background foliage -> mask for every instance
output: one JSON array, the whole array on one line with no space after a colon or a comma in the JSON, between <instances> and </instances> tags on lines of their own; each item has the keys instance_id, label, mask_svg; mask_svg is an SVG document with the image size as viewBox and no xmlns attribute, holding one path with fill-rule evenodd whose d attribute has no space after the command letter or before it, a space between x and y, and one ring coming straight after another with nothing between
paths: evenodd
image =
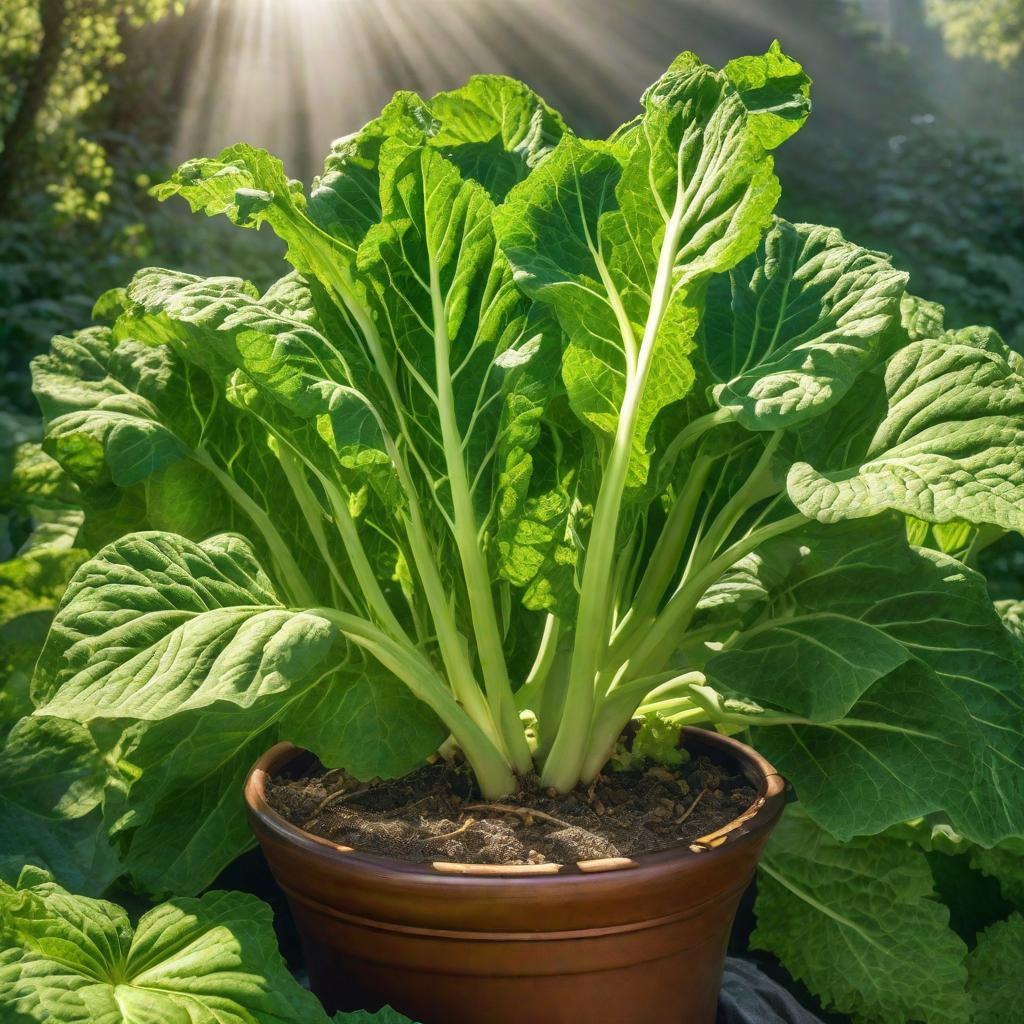
<instances>
[{"instance_id":1,"label":"background foliage","mask_svg":"<svg viewBox=\"0 0 1024 1024\"><path fill-rule=\"evenodd\" d=\"M1024 5L1018 0L926 0L926 10L929 20L940 27L951 53L957 57L974 56L1007 66L1019 58L1024 47Z\"/></svg>"}]
</instances>

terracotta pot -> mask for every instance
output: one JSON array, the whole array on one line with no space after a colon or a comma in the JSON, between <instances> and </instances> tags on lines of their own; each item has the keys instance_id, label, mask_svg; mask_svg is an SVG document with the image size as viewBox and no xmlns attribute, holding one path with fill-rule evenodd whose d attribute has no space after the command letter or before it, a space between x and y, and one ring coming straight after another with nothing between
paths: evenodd
<instances>
[{"instance_id":1,"label":"terracotta pot","mask_svg":"<svg viewBox=\"0 0 1024 1024\"><path fill-rule=\"evenodd\" d=\"M785 802L784 781L752 748L714 733L687 728L684 742L692 753L716 752L736 761L759 794L753 806L729 825L687 846L631 858L511 867L408 863L361 853L303 832L270 809L263 793L267 779L308 754L286 743L272 748L252 768L244 790L251 823L276 879L286 892L303 941L312 987L329 1012L391 1006L423 1024L712 1024L729 932L740 899Z\"/></svg>"}]
</instances>

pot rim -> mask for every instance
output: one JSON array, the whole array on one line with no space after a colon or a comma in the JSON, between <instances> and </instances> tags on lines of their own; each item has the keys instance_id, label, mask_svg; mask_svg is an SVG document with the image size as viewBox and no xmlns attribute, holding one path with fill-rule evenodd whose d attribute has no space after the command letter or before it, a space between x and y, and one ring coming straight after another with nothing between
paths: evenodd
<instances>
[{"instance_id":1,"label":"pot rim","mask_svg":"<svg viewBox=\"0 0 1024 1024\"><path fill-rule=\"evenodd\" d=\"M683 739L710 746L737 761L751 783L758 784L758 795L749 807L726 825L693 841L634 856L583 860L568 864L491 865L443 862L416 863L356 850L308 832L288 821L268 804L265 793L266 781L307 751L289 742L277 743L256 760L245 779L244 796L251 822L314 855L350 869L359 866L376 873L382 869L401 876L437 879L447 877L522 879L537 885L574 875L601 874L657 865L667 861L712 856L744 840L751 841L773 826L786 802L786 781L762 755L745 743L712 731L690 726L682 728Z\"/></svg>"}]
</instances>

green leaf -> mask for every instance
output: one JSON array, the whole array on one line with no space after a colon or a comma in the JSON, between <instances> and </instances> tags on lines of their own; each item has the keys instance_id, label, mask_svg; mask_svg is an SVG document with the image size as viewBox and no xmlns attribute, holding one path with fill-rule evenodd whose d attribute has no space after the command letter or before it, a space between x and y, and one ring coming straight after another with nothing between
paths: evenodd
<instances>
[{"instance_id":1,"label":"green leaf","mask_svg":"<svg viewBox=\"0 0 1024 1024\"><path fill-rule=\"evenodd\" d=\"M342 666L329 676L289 713L283 732L290 741L316 752L327 768L344 767L349 774L361 780L401 777L421 765L444 741L448 732L436 716L401 683L375 662L353 656L350 664Z\"/></svg>"},{"instance_id":2,"label":"green leaf","mask_svg":"<svg viewBox=\"0 0 1024 1024\"><path fill-rule=\"evenodd\" d=\"M912 342L890 358L885 371L887 410L859 463L816 469L807 463L795 463L789 471L787 491L801 513L827 523L875 515L888 508L935 524L956 519L1018 530L1024 528L1024 384L1007 350L994 336L982 339L965 331L944 339Z\"/></svg>"},{"instance_id":3,"label":"green leaf","mask_svg":"<svg viewBox=\"0 0 1024 1024\"><path fill-rule=\"evenodd\" d=\"M612 755L612 764L618 770L638 770L650 763L673 766L677 766L690 760L688 752L679 746L681 734L679 725L675 724L655 712L643 715L639 720L639 725L628 749L622 748Z\"/></svg>"},{"instance_id":4,"label":"green leaf","mask_svg":"<svg viewBox=\"0 0 1024 1024\"><path fill-rule=\"evenodd\" d=\"M380 218L380 179L378 163L381 145L389 138L397 137L416 142L437 129L423 99L410 92L399 92L376 118L359 131L334 142L325 163L323 175L314 181L308 204L308 214L313 223L338 242L352 258L366 233Z\"/></svg>"},{"instance_id":5,"label":"green leaf","mask_svg":"<svg viewBox=\"0 0 1024 1024\"><path fill-rule=\"evenodd\" d=\"M437 122L436 130L429 136L429 144L439 149L459 170L463 177L481 183L495 202L501 202L511 187L523 179L544 160L567 130L561 117L530 89L514 79L496 75L475 75L461 88L435 95L427 104L430 114Z\"/></svg>"},{"instance_id":6,"label":"green leaf","mask_svg":"<svg viewBox=\"0 0 1024 1024\"><path fill-rule=\"evenodd\" d=\"M87 730L75 723L52 718L25 718L12 729L0 751L0 811L5 825L0 834L0 878L14 882L25 863L42 864L64 883L82 892L101 892L120 872L117 858L103 831L100 811L105 773L101 754Z\"/></svg>"},{"instance_id":7,"label":"green leaf","mask_svg":"<svg viewBox=\"0 0 1024 1024\"><path fill-rule=\"evenodd\" d=\"M898 314L899 301L908 276L894 270L883 256L846 242L836 229L778 221L756 251L728 274L711 279L702 327L703 346L710 368L720 382L713 387L714 400L746 429L769 430L794 427L826 411L853 386L858 375L877 360L880 336Z\"/></svg>"},{"instance_id":8,"label":"green leaf","mask_svg":"<svg viewBox=\"0 0 1024 1024\"><path fill-rule=\"evenodd\" d=\"M398 137L414 145L425 143L441 152L467 180L479 182L497 203L545 157L566 130L561 117L521 82L495 75L476 75L462 88L438 94L426 102L411 92L399 92L379 116L358 132L334 142L322 176L314 184L307 207L311 218L322 230L355 251L369 229L381 219L379 150L386 139Z\"/></svg>"},{"instance_id":9,"label":"green leaf","mask_svg":"<svg viewBox=\"0 0 1024 1024\"><path fill-rule=\"evenodd\" d=\"M444 481L458 457L480 519L491 507L495 446L506 378L516 373L514 354L529 342L537 345L547 324L531 321L530 306L515 287L507 262L497 253L491 222L494 207L483 188L462 179L455 167L433 150L392 139L380 151L382 222L369 232L359 251L359 267L372 293L368 296L388 354L407 369L400 375L407 392L407 436L415 444L435 484L438 497L450 515L455 515L453 491ZM453 438L445 433L448 418L462 445L457 457L452 451Z\"/></svg>"},{"instance_id":10,"label":"green leaf","mask_svg":"<svg viewBox=\"0 0 1024 1024\"><path fill-rule=\"evenodd\" d=\"M77 508L81 502L78 489L56 461L47 455L40 444L27 441L17 446L14 450L10 475L1 492L4 500L22 507L59 511Z\"/></svg>"},{"instance_id":11,"label":"green leaf","mask_svg":"<svg viewBox=\"0 0 1024 1024\"><path fill-rule=\"evenodd\" d=\"M880 517L869 522L810 527L771 541L756 553L759 579L729 597L748 601L746 620L722 653L712 656L704 670L715 686L822 722L843 717L870 686L910 659L921 661L952 687L1001 688L1009 697L1016 668L1011 650L980 577L946 556L909 547L895 517Z\"/></svg>"},{"instance_id":12,"label":"green leaf","mask_svg":"<svg viewBox=\"0 0 1024 1024\"><path fill-rule=\"evenodd\" d=\"M1006 920L993 924L979 936L977 947L967 956L968 979L968 992L973 1005L972 1024L1004 1024L1019 1013L1021 996L1020 975L1021 952L1024 947L1024 916L1016 912Z\"/></svg>"},{"instance_id":13,"label":"green leaf","mask_svg":"<svg viewBox=\"0 0 1024 1024\"><path fill-rule=\"evenodd\" d=\"M365 377L368 368L349 325L339 320L324 324L310 285L295 273L285 276L260 297L243 281L231 278L202 278L153 268L137 272L126 292L131 302L114 327L116 338L137 338L151 344L169 344L181 358L219 378L238 368L301 417L323 411L330 394L329 381L353 385L353 366Z\"/></svg>"},{"instance_id":14,"label":"green leaf","mask_svg":"<svg viewBox=\"0 0 1024 1024\"><path fill-rule=\"evenodd\" d=\"M804 807L817 823L841 840L879 832L901 821L937 812L946 814L958 830L982 841L992 841L1016 826L1020 806L1010 795L991 792L986 761L994 753L985 746L987 739L955 693L926 668L911 661L871 686L845 717L826 722L798 721L755 729L753 743L791 780Z\"/></svg>"},{"instance_id":15,"label":"green leaf","mask_svg":"<svg viewBox=\"0 0 1024 1024\"><path fill-rule=\"evenodd\" d=\"M870 522L811 528L769 542L746 565L758 574L755 584L722 591L718 598L739 603L738 617L729 622L735 632L721 653L712 653L704 668L714 686L777 710L750 719L772 727L757 732L757 743L791 779L814 820L841 838L877 832L897 822L944 810L958 831L987 846L1023 831L1024 700L1020 694L1020 653L993 608L983 577L939 552L908 547L899 520L882 516ZM849 798L835 799L837 785Z\"/></svg>"},{"instance_id":16,"label":"green leaf","mask_svg":"<svg viewBox=\"0 0 1024 1024\"><path fill-rule=\"evenodd\" d=\"M240 143L222 151L216 159L202 158L188 161L180 166L169 180L152 188L150 193L161 202L177 194L185 198L194 212L202 212L209 216L224 215L240 226L256 228L265 220L288 215L296 206L305 207L300 183L286 178L281 162L265 151Z\"/></svg>"},{"instance_id":17,"label":"green leaf","mask_svg":"<svg viewBox=\"0 0 1024 1024\"><path fill-rule=\"evenodd\" d=\"M723 71L737 91L748 110L757 115L752 126L765 150L775 148L801 128L810 110L810 80L799 63L782 52L780 44L776 39L763 57L739 57L726 64Z\"/></svg>"},{"instance_id":18,"label":"green leaf","mask_svg":"<svg viewBox=\"0 0 1024 1024\"><path fill-rule=\"evenodd\" d=\"M1009 633L1019 645L1024 645L1024 602L1013 600L1003 600L995 602L996 609Z\"/></svg>"},{"instance_id":19,"label":"green leaf","mask_svg":"<svg viewBox=\"0 0 1024 1024\"><path fill-rule=\"evenodd\" d=\"M227 865L254 844L239 797L252 762L282 737L277 725L286 708L238 710L222 703L189 715L181 715L156 723L139 723L124 730L110 756L118 766L119 774L107 776L104 809L104 827L120 849L123 869L136 888L159 897L198 893L210 885Z\"/></svg>"},{"instance_id":20,"label":"green leaf","mask_svg":"<svg viewBox=\"0 0 1024 1024\"><path fill-rule=\"evenodd\" d=\"M900 302L901 322L911 341L939 338L945 330L944 324L945 310L941 305L906 293Z\"/></svg>"},{"instance_id":21,"label":"green leaf","mask_svg":"<svg viewBox=\"0 0 1024 1024\"><path fill-rule=\"evenodd\" d=\"M447 734L431 711L413 698L401 683L357 651L348 651L340 669L335 626L317 614L284 607L248 545L238 537L219 536L197 544L172 535L142 532L113 543L84 565L70 585L47 640L34 680L37 716L58 716L74 723L108 724L117 734L103 763L106 829L119 840L125 870L140 887L156 893L198 891L253 842L237 793L254 758L282 738L311 745L329 767L344 767L366 779L406 773L438 747ZM322 665L333 646L336 660Z\"/></svg>"},{"instance_id":22,"label":"green leaf","mask_svg":"<svg viewBox=\"0 0 1024 1024\"><path fill-rule=\"evenodd\" d=\"M111 544L80 569L69 586L39 660L32 691L41 713L85 721L103 717L157 720L225 700L243 708L286 692L308 677L332 645L336 629L322 617L283 607L250 547L241 537L224 535L197 544L170 534L140 533Z\"/></svg>"},{"instance_id":23,"label":"green leaf","mask_svg":"<svg viewBox=\"0 0 1024 1024\"><path fill-rule=\"evenodd\" d=\"M971 1015L965 991L964 944L948 927L948 911L934 897L931 874L925 855L902 841L879 838L840 844L791 808L784 816L765 851L758 880L757 925L751 945L777 954L787 970L820 998L825 1005L866 1024L903 1024L911 1020L931 1024L962 1024Z\"/></svg>"},{"instance_id":24,"label":"green leaf","mask_svg":"<svg viewBox=\"0 0 1024 1024\"><path fill-rule=\"evenodd\" d=\"M86 483L100 482L105 468L116 485L133 485L169 463L187 456L188 446L171 425L181 417L187 407L187 389L175 372L165 351L129 344L115 346L107 329L86 330L70 338L55 338L50 353L33 361L34 386L47 426L47 450L78 479Z\"/></svg>"},{"instance_id":25,"label":"green leaf","mask_svg":"<svg viewBox=\"0 0 1024 1024\"><path fill-rule=\"evenodd\" d=\"M529 294L551 305L571 343L563 355L562 374L572 409L582 419L608 437L614 434L624 394L626 370L623 333L635 344L634 328L628 324L624 309L618 314L614 304L621 301L613 282L602 283L602 273L609 275L610 245L603 235L606 218L619 208L616 192L623 170L620 155L612 146L565 137L548 160L511 194L495 216L495 226L503 250L515 270L517 283ZM678 397L685 395L690 380L686 380Z\"/></svg>"},{"instance_id":26,"label":"green leaf","mask_svg":"<svg viewBox=\"0 0 1024 1024\"><path fill-rule=\"evenodd\" d=\"M326 586L323 557L303 527L306 520L295 501L288 480L268 444L266 426L225 402L220 374L210 375L210 332L204 328L213 295L220 310L250 299L228 279L219 279L208 289L173 295L180 302L175 314L203 323L197 340L205 356L192 365L164 343L175 322L158 305L156 295L174 287L157 273L145 273L141 278L130 313L133 325L152 329L157 344L146 344L99 329L54 340L50 353L33 361L34 387L46 420L45 447L76 480L90 487L89 495L103 494L103 484L114 483L124 494L134 487L144 489L142 523L132 523L134 529L155 528L199 539L227 530L242 530L263 550L276 581L296 601L312 603L311 591ZM168 275L185 290L198 279L182 282L182 275ZM153 316L143 317L144 302L152 303ZM92 520L110 518L97 510Z\"/></svg>"},{"instance_id":27,"label":"green leaf","mask_svg":"<svg viewBox=\"0 0 1024 1024\"><path fill-rule=\"evenodd\" d=\"M289 974L275 945L270 908L254 897L242 893L211 892L198 899L176 899L143 914L134 930L125 911L111 903L70 894L34 869L27 869L18 888L0 888L0 921L8 937L0 959L0 1000L14 1015L12 1021L75 1024L189 1021L193 1024L317 1024L328 1020L314 996L300 987Z\"/></svg>"}]
</instances>

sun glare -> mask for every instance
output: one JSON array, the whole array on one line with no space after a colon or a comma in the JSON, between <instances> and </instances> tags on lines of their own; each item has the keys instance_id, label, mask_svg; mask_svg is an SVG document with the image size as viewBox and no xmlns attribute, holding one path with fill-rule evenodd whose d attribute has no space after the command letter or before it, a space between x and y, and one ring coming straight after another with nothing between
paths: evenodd
<instances>
[{"instance_id":1,"label":"sun glare","mask_svg":"<svg viewBox=\"0 0 1024 1024\"><path fill-rule=\"evenodd\" d=\"M638 8L675 8L676 24L694 0L430 0L205 0L200 48L177 135L176 157L211 153L242 138L280 154L292 174L306 176L317 168L332 139L353 131L377 113L397 88L409 88L428 94L461 84L474 72L504 73L525 79L558 106L585 111L597 92L606 100L610 124L630 115L637 95L678 48L676 38L659 38L658 17L637 17Z\"/></svg>"}]
</instances>

